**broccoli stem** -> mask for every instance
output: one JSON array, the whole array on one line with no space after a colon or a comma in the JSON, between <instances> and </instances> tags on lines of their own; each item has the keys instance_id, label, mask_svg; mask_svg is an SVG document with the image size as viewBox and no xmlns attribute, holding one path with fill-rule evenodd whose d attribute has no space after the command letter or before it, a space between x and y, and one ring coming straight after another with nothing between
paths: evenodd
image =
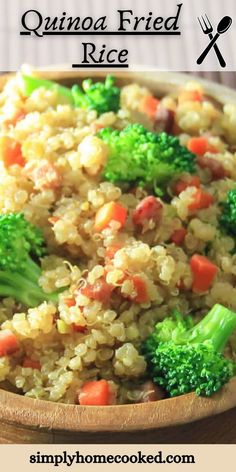
<instances>
[{"instance_id":1,"label":"broccoli stem","mask_svg":"<svg viewBox=\"0 0 236 472\"><path fill-rule=\"evenodd\" d=\"M229 338L236 327L236 314L230 310L218 304L216 304L204 318L195 326L191 330L186 333L186 338L183 337L183 342L188 342L192 344L199 343L207 341L211 341L215 350L221 352L224 348Z\"/></svg>"},{"instance_id":2,"label":"broccoli stem","mask_svg":"<svg viewBox=\"0 0 236 472\"><path fill-rule=\"evenodd\" d=\"M26 278L23 273L21 275L17 272L11 273L0 271L0 297L12 297L23 304L27 306L32 307L36 306L44 301L51 301L56 304L58 300L58 293L46 293L38 286L37 281L35 282Z\"/></svg>"},{"instance_id":3,"label":"broccoli stem","mask_svg":"<svg viewBox=\"0 0 236 472\"><path fill-rule=\"evenodd\" d=\"M38 283L39 278L41 275L41 270L40 266L31 259L31 257L28 257L26 268L24 270L24 274L30 281L34 281L37 285Z\"/></svg>"},{"instance_id":4,"label":"broccoli stem","mask_svg":"<svg viewBox=\"0 0 236 472\"><path fill-rule=\"evenodd\" d=\"M24 93L27 97L31 95L34 91L35 90L41 87L45 88L47 90L56 90L60 96L61 96L66 99L69 103L74 104L74 103L71 91L69 88L62 86L53 81L48 80L35 77L32 76L22 75L23 85L23 91Z\"/></svg>"}]
</instances>

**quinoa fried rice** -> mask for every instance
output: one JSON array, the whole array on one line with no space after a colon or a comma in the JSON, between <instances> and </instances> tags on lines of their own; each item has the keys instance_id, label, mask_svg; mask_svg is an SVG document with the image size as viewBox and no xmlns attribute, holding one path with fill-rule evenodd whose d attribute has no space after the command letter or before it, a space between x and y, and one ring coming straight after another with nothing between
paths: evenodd
<instances>
[{"instance_id":1,"label":"quinoa fried rice","mask_svg":"<svg viewBox=\"0 0 236 472\"><path fill-rule=\"evenodd\" d=\"M209 146L205 156L218 162L221 173L215 179L211 166L197 166L197 174L203 187L213 198L213 202L208 208L191 210L191 203L195 201L196 186L187 186L177 195L172 181L168 185L169 201L160 200L162 208L161 217L157 220L150 218L141 227L134 224L133 214L137 206L148 193L141 188L123 190L102 178L102 171L107 159L107 146L96 134L98 129L109 126L120 130L130 123L139 122L152 131L166 126L166 122L140 110L140 102L152 92L137 84L125 85L121 91L121 107L117 113L108 112L98 116L96 111L72 107L58 95L56 90L37 89L27 98L22 95L21 75L17 74L6 85L0 96L0 150L6 136L20 144L24 165L8 165L0 158L0 213L22 212L26 219L42 229L47 242L48 254L41 259L43 272L39 282L45 293L63 288L58 305L46 302L28 310L11 298L2 299L0 305L0 321L2 329L10 329L19 340L20 348L12 355L0 357L0 381L6 380L27 396L57 402L76 403L80 390L87 381L101 379L108 380L112 403L127 403L140 401L140 386L146 379L146 361L140 353L140 344L151 332L156 322L167 316L176 308L185 314L190 313L199 318L216 303L221 303L236 310L236 255L232 254L234 239L221 233L218 228L219 202L225 199L228 190L234 188L236 175L236 106L228 103L222 107L204 94L201 85L191 82L175 94L161 98L159 105L162 109L172 111L172 133L179 136L181 144L186 146L192 136L207 135ZM199 294L191 290L193 279L189 259L195 254L207 254L209 258L218 268L214 281L206 292ZM109 202L117 202L128 211L124 226L113 220L110 225L101 231L94 231L95 217L99 209ZM138 279L145 285L146 297L139 296L139 287L134 281ZM181 242L174 239L173 235L181 228L185 229ZM233 357L235 344L233 338L228 349ZM34 362L28 366L22 361L26 358ZM91 287L99 287L95 296ZM188 176L183 174L182 179L188 181Z\"/></svg>"}]
</instances>

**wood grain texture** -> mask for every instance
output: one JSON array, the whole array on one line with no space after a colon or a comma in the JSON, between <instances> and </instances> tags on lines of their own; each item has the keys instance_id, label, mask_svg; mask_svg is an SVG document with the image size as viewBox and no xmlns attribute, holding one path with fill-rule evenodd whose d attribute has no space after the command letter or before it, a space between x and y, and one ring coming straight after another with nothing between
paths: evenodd
<instances>
[{"instance_id":1,"label":"wood grain texture","mask_svg":"<svg viewBox=\"0 0 236 472\"><path fill-rule=\"evenodd\" d=\"M0 420L1 424L0 437L0 443L104 443L236 443L236 377L212 398L200 398L192 394L152 403L103 407L87 407L72 405L57 404L28 398L0 389ZM189 77L185 75L162 73L145 73L117 73L119 83L124 84L134 80L149 87L153 92L159 96L170 91L174 91L176 87L183 84ZM236 93L226 88L206 82L204 87L208 94L213 96L223 103L227 101L236 101ZM54 72L46 72L44 76L69 85L84 78L88 73L70 72ZM0 89L6 81L7 78L3 76L0 80ZM96 72L95 77L100 79L105 73Z\"/></svg>"}]
</instances>

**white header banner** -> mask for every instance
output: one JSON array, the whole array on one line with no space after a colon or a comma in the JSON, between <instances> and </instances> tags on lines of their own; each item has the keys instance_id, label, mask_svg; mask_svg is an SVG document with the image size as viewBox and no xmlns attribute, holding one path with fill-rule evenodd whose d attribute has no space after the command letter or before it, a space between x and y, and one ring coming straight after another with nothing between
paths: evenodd
<instances>
[{"instance_id":1,"label":"white header banner","mask_svg":"<svg viewBox=\"0 0 236 472\"><path fill-rule=\"evenodd\" d=\"M59 65L65 69L80 68L96 68L153 69L187 71L199 71L236 70L236 55L234 48L236 41L236 0L145 0L54 0L0 0L1 9L0 22L0 71L16 70L25 63L39 67Z\"/></svg>"}]
</instances>

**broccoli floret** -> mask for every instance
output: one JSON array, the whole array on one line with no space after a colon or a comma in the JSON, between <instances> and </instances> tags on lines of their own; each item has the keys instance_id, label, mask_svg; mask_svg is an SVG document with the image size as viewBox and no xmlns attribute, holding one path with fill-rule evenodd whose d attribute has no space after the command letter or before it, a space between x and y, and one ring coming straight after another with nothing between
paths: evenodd
<instances>
[{"instance_id":1,"label":"broccoli floret","mask_svg":"<svg viewBox=\"0 0 236 472\"><path fill-rule=\"evenodd\" d=\"M154 190L170 181L170 179L183 172L194 173L196 156L190 152L185 147L181 146L178 138L167 134L163 132L159 134L148 131L146 128L139 124L132 124L120 131L109 128L104 128L97 134L108 146L108 161L104 170L104 177L111 182L120 183L136 183L141 186L154 188Z\"/></svg>"},{"instance_id":2,"label":"broccoli floret","mask_svg":"<svg viewBox=\"0 0 236 472\"><path fill-rule=\"evenodd\" d=\"M70 89L64 86L62 86L58 84L54 81L52 81L31 76L23 75L22 76L22 83L23 91L24 95L28 97L29 96L37 89L42 87L46 89L47 90L55 90L64 100L72 105L74 104L74 102L72 94Z\"/></svg>"},{"instance_id":3,"label":"broccoli floret","mask_svg":"<svg viewBox=\"0 0 236 472\"><path fill-rule=\"evenodd\" d=\"M97 111L98 115L111 111L117 112L120 107L120 89L114 85L114 78L111 76L107 76L104 83L101 82L93 83L91 79L84 80L82 84L82 89L78 84L73 85L71 89L67 87L60 85L53 81L43 79L30 76L22 75L22 83L24 95L29 96L37 89L41 87L45 88L47 90L54 90L67 102L76 107L85 108Z\"/></svg>"},{"instance_id":4,"label":"broccoli floret","mask_svg":"<svg viewBox=\"0 0 236 472\"><path fill-rule=\"evenodd\" d=\"M82 90L79 85L74 85L72 88L72 95L74 100L75 106L96 110L99 115L106 112L112 111L117 112L120 106L120 89L114 85L114 78L111 76L107 76L104 83L100 82L94 83L93 84L91 79L84 80L82 84Z\"/></svg>"},{"instance_id":5,"label":"broccoli floret","mask_svg":"<svg viewBox=\"0 0 236 472\"><path fill-rule=\"evenodd\" d=\"M44 301L50 301L57 302L58 297L58 293L45 293L39 286L38 281L41 274L41 268L33 259L37 259L45 254L44 240L40 229L25 220L24 215L20 213L0 214L0 297L12 297L17 301L28 307L34 307Z\"/></svg>"},{"instance_id":6,"label":"broccoli floret","mask_svg":"<svg viewBox=\"0 0 236 472\"><path fill-rule=\"evenodd\" d=\"M229 191L228 190L226 201L221 203L222 209L222 213L220 219L220 224L224 232L228 234L233 237L236 237L236 188Z\"/></svg>"},{"instance_id":7,"label":"broccoli floret","mask_svg":"<svg viewBox=\"0 0 236 472\"><path fill-rule=\"evenodd\" d=\"M165 389L171 397L180 395L195 391L196 395L202 395L209 396L220 389L236 372L236 364L232 361L225 358L222 352L230 336L236 327L236 314L223 306L216 304L204 318L199 323L194 326L189 328L189 320L185 320L179 315L173 318L167 319L157 324L153 332L143 344L142 349L144 355L147 361L149 372L154 382Z\"/></svg>"}]
</instances>

